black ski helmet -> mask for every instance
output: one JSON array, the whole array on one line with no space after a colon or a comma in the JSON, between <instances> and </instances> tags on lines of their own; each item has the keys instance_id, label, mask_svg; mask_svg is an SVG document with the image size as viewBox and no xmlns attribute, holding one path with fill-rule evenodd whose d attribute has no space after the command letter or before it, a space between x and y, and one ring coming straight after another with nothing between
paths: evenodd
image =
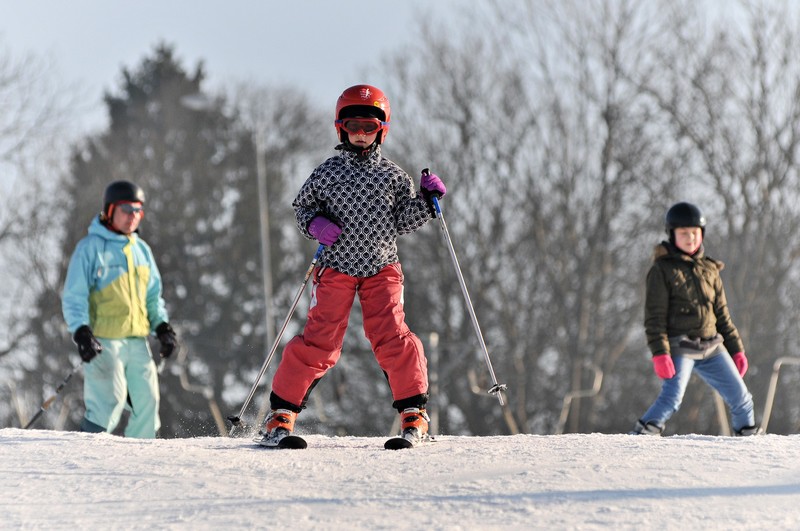
<instances>
[{"instance_id":1,"label":"black ski helmet","mask_svg":"<svg viewBox=\"0 0 800 531\"><path fill-rule=\"evenodd\" d=\"M667 212L665 218L665 230L670 236L670 240L673 241L673 229L681 227L700 227L703 234L705 233L706 219L701 210L696 206L687 202L680 202L673 205Z\"/></svg>"},{"instance_id":2,"label":"black ski helmet","mask_svg":"<svg viewBox=\"0 0 800 531\"><path fill-rule=\"evenodd\" d=\"M138 186L131 182L123 180L111 182L105 189L103 200L103 213L105 217L110 219L111 215L110 207L116 203L125 201L130 202L136 202L145 203L145 195L143 190Z\"/></svg>"}]
</instances>

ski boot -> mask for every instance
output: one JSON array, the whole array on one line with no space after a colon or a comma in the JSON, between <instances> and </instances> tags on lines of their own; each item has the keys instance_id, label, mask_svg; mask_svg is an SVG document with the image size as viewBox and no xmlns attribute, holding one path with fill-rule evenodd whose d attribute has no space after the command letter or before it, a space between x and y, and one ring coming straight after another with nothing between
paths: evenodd
<instances>
[{"instance_id":1,"label":"ski boot","mask_svg":"<svg viewBox=\"0 0 800 531\"><path fill-rule=\"evenodd\" d=\"M428 430L428 424L430 419L425 410L421 408L406 408L401 414L401 436L410 441L414 445L429 439Z\"/></svg>"},{"instance_id":2,"label":"ski boot","mask_svg":"<svg viewBox=\"0 0 800 531\"><path fill-rule=\"evenodd\" d=\"M664 428L658 425L651 421L645 422L641 420L637 420L636 424L633 430L627 433L630 435L643 435L660 436Z\"/></svg>"},{"instance_id":3,"label":"ski boot","mask_svg":"<svg viewBox=\"0 0 800 531\"><path fill-rule=\"evenodd\" d=\"M756 426L746 426L735 431L734 435L738 437L758 435L764 434L760 427Z\"/></svg>"},{"instance_id":4,"label":"ski boot","mask_svg":"<svg viewBox=\"0 0 800 531\"><path fill-rule=\"evenodd\" d=\"M261 446L276 447L281 445L281 441L292 434L297 416L297 413L286 409L275 409L270 412L266 420L265 427L261 433L263 436L258 442Z\"/></svg>"},{"instance_id":5,"label":"ski boot","mask_svg":"<svg viewBox=\"0 0 800 531\"><path fill-rule=\"evenodd\" d=\"M392 437L385 442L384 448L390 450L395 450L411 448L425 442L434 440L428 434L428 423L430 420L424 408L413 407L404 409L401 414L401 435Z\"/></svg>"}]
</instances>

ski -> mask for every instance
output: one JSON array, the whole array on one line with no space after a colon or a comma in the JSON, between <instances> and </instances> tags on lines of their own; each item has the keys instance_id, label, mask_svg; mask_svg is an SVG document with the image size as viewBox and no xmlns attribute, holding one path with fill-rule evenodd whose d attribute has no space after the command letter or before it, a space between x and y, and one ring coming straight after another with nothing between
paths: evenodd
<instances>
[{"instance_id":1,"label":"ski","mask_svg":"<svg viewBox=\"0 0 800 531\"><path fill-rule=\"evenodd\" d=\"M259 436L253 440L260 447L274 449L306 449L308 445L306 440L302 437L295 435L288 435L277 441L269 440ZM436 441L435 438L427 435L421 439L412 434L405 436L397 436L387 439L384 444L384 449L391 450L397 450L413 448L425 444Z\"/></svg>"},{"instance_id":2,"label":"ski","mask_svg":"<svg viewBox=\"0 0 800 531\"><path fill-rule=\"evenodd\" d=\"M307 449L307 441L302 437L295 435L288 435L276 441L267 439L263 437L261 438L256 438L255 441L261 446L266 448L281 449Z\"/></svg>"},{"instance_id":3,"label":"ski","mask_svg":"<svg viewBox=\"0 0 800 531\"><path fill-rule=\"evenodd\" d=\"M419 438L416 434L406 434L398 436L392 437L386 440L383 447L388 450L398 450L411 448L430 442L435 442L434 438L426 434L423 438Z\"/></svg>"},{"instance_id":4,"label":"ski","mask_svg":"<svg viewBox=\"0 0 800 531\"><path fill-rule=\"evenodd\" d=\"M414 447L416 445L411 441L401 436L398 436L387 439L384 444L384 448L388 450L395 450L406 449Z\"/></svg>"}]
</instances>

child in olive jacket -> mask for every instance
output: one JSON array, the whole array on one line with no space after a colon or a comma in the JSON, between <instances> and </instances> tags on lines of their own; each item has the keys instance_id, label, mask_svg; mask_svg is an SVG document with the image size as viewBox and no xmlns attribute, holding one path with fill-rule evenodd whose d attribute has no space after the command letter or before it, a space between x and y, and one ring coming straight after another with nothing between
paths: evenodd
<instances>
[{"instance_id":1,"label":"child in olive jacket","mask_svg":"<svg viewBox=\"0 0 800 531\"><path fill-rule=\"evenodd\" d=\"M725 264L704 255L703 243L706 221L700 209L693 204L682 202L672 206L666 214L666 231L670 238L656 246L653 264L648 272L646 285L645 326L648 345L653 355L654 370L662 380L662 389L654 403L637 422L631 434L661 435L666 422L678 410L693 370L720 394L730 409L732 424L736 435L752 435L758 432L754 422L753 400L743 380L748 364L742 341L730 315L720 274Z\"/></svg>"}]
</instances>

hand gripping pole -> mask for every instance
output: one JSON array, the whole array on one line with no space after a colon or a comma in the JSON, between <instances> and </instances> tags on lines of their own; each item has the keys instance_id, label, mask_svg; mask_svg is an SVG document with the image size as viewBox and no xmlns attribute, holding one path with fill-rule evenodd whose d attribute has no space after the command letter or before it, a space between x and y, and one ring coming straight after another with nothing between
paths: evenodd
<instances>
[{"instance_id":1,"label":"hand gripping pole","mask_svg":"<svg viewBox=\"0 0 800 531\"><path fill-rule=\"evenodd\" d=\"M496 396L501 406L505 405L504 399L502 394L507 388L507 385L498 383L493 369L489 353L484 340L464 279L452 242L444 217L441 210L437 195L431 197L435 212L435 216L439 219L442 231L451 257L465 302L474 328L480 345L483 352L488 371L492 382L492 386L488 391L488 393ZM428 174L430 170L426 169L422 170L423 175Z\"/></svg>"},{"instance_id":2,"label":"hand gripping pole","mask_svg":"<svg viewBox=\"0 0 800 531\"><path fill-rule=\"evenodd\" d=\"M228 419L233 425L229 433L230 436L233 436L235 429L242 424L241 418L253 397L259 383L267 369L277 349L281 339L288 325L311 275L325 247L324 245L320 244L306 272L303 280L294 298L289 311L276 337L269 353L265 360L255 381L238 415L236 416L229 416ZM267 305L271 301L266 301Z\"/></svg>"}]
</instances>

